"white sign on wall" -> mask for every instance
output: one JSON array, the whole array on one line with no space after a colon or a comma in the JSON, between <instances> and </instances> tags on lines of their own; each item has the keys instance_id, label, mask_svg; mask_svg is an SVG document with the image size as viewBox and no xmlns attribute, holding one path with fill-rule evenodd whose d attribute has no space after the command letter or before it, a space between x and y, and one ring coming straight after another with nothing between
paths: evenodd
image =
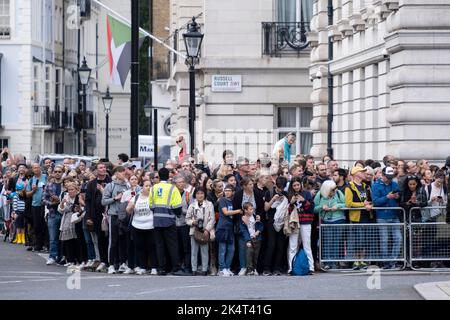
<instances>
[{"instance_id":1,"label":"white sign on wall","mask_svg":"<svg viewBox=\"0 0 450 320\"><path fill-rule=\"evenodd\" d=\"M242 76L240 75L212 75L212 92L242 92Z\"/></svg>"}]
</instances>

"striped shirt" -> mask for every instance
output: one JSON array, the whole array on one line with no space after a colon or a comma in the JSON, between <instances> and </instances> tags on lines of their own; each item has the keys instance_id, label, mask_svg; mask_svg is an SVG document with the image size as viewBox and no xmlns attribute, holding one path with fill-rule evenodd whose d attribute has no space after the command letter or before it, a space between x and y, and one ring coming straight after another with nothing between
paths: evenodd
<instances>
[{"instance_id":1,"label":"striped shirt","mask_svg":"<svg viewBox=\"0 0 450 320\"><path fill-rule=\"evenodd\" d=\"M25 201L20 198L18 194L15 194L13 198L13 211L16 212L24 212L25 210Z\"/></svg>"}]
</instances>

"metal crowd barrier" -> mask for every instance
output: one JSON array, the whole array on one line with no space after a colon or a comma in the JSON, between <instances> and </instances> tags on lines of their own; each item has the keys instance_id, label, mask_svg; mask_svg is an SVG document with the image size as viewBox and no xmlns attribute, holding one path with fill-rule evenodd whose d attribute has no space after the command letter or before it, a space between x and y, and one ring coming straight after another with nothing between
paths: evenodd
<instances>
[{"instance_id":1,"label":"metal crowd barrier","mask_svg":"<svg viewBox=\"0 0 450 320\"><path fill-rule=\"evenodd\" d=\"M415 207L410 209L409 224L409 247L411 267L414 270L450 271L450 267L444 267L444 261L450 266L450 225L446 221L446 206L440 206L438 207Z\"/></svg>"},{"instance_id":2,"label":"metal crowd barrier","mask_svg":"<svg viewBox=\"0 0 450 320\"><path fill-rule=\"evenodd\" d=\"M400 270L405 269L407 264L406 227L406 223L356 223L332 224L320 223L319 230L319 256L322 270L327 271L323 266L328 265L331 271L345 271L346 267L338 267L339 263L351 264L356 263L365 263L366 267L375 264L382 268L387 264L395 264L389 269ZM404 209L400 207L373 207L373 210L395 210L400 212L403 216L403 220L399 219L399 221L406 221L406 213ZM354 208L345 208L341 210L357 210ZM347 269L352 269L352 264Z\"/></svg>"}]
</instances>

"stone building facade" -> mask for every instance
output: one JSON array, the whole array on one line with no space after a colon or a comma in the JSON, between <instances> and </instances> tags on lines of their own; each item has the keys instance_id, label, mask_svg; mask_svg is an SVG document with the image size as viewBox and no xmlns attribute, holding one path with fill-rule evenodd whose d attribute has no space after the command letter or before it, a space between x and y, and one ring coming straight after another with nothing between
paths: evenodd
<instances>
[{"instance_id":1,"label":"stone building facade","mask_svg":"<svg viewBox=\"0 0 450 320\"><path fill-rule=\"evenodd\" d=\"M450 53L450 2L439 0L333 0L333 25L328 26L328 0L314 0L314 16L312 20L310 39L312 48L311 57L310 76L314 79L311 101L314 106L314 118L311 126L314 133L312 153L317 157L326 154L327 134L328 87L328 38L331 37L333 44L333 59L329 65L329 69L334 82L333 95L333 146L335 158L349 164L358 159L380 159L387 153L406 160L425 158L438 162L447 157L450 149L450 103L450 83L448 62Z\"/></svg>"}]
</instances>

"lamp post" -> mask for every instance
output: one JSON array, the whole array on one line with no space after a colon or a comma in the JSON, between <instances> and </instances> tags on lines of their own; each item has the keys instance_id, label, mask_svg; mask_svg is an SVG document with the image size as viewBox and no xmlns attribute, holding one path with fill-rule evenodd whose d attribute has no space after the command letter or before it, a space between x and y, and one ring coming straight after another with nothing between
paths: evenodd
<instances>
[{"instance_id":1,"label":"lamp post","mask_svg":"<svg viewBox=\"0 0 450 320\"><path fill-rule=\"evenodd\" d=\"M106 131L105 152L105 158L109 160L109 115L111 111L112 106L113 98L110 94L109 88L108 86L105 96L102 97L103 105L105 114L106 122Z\"/></svg>"},{"instance_id":2,"label":"lamp post","mask_svg":"<svg viewBox=\"0 0 450 320\"><path fill-rule=\"evenodd\" d=\"M83 91L82 95L83 99L83 155L87 155L87 130L86 132L87 126L87 114L86 107L87 109L86 94L86 87L88 84L90 76L92 70L87 66L86 58L84 57L82 64L82 66L78 68L78 71L79 79L83 87Z\"/></svg>"},{"instance_id":3,"label":"lamp post","mask_svg":"<svg viewBox=\"0 0 450 320\"><path fill-rule=\"evenodd\" d=\"M149 133L153 134L153 141L154 147L153 145L154 153L154 170L158 170L158 108L147 104L144 107L145 113L147 118L148 117L149 118L150 126L151 128L151 124L152 110L153 108L153 133L151 132Z\"/></svg>"},{"instance_id":4,"label":"lamp post","mask_svg":"<svg viewBox=\"0 0 450 320\"><path fill-rule=\"evenodd\" d=\"M189 123L190 145L190 150L191 156L194 156L195 142L195 121L196 115L195 92L195 65L199 63L199 55L203 38L203 34L199 32L199 27L195 20L193 16L192 21L189 25L188 23L187 31L183 36L187 54L186 63L189 67L189 90L190 94L189 115Z\"/></svg>"}]
</instances>

